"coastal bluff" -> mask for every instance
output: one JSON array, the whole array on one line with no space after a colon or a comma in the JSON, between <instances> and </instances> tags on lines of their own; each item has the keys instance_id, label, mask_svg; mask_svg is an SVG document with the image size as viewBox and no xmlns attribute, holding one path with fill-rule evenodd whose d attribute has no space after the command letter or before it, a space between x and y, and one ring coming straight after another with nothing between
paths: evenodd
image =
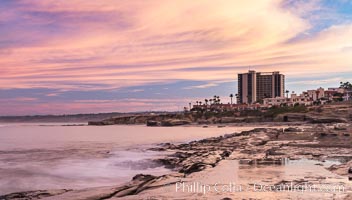
<instances>
[{"instance_id":1,"label":"coastal bluff","mask_svg":"<svg viewBox=\"0 0 352 200\"><path fill-rule=\"evenodd\" d=\"M99 121L89 121L88 124L89 125L103 126L104 125L114 125L118 124L122 125L137 124L145 124L151 126L169 126L184 125L189 124L194 121L194 120L191 115L186 115L182 113L171 113L169 114L150 114L138 115L122 116L113 117Z\"/></svg>"},{"instance_id":2,"label":"coastal bluff","mask_svg":"<svg viewBox=\"0 0 352 200\"><path fill-rule=\"evenodd\" d=\"M122 116L110 117L106 119L97 121L89 121L88 125L102 126L107 125L131 125L135 124L151 126L175 126L192 124L193 125L221 124L238 123L250 123L273 122L280 123L285 122L308 123L318 124L321 123L347 123L352 121L352 103L345 103L343 104L331 104L299 108L274 108L263 110L247 110L235 112L230 111L218 112L188 112L168 113L156 114L152 113L144 114L138 114Z\"/></svg>"}]
</instances>

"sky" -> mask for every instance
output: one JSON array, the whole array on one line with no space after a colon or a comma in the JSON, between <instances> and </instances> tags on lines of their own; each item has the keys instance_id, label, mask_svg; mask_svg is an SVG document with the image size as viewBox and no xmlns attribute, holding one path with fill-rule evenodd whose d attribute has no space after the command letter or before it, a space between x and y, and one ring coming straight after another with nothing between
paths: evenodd
<instances>
[{"instance_id":1,"label":"sky","mask_svg":"<svg viewBox=\"0 0 352 200\"><path fill-rule=\"evenodd\" d=\"M237 93L237 74L245 72L249 69L260 71L279 71L286 75L286 89L298 93L304 90L322 87L338 87L341 81L352 81L352 0L220 0L216 1L210 0L90 0L0 0L0 115L74 114L79 113L152 111L169 111L182 110L188 103L218 95L224 103L230 102L228 95Z\"/></svg>"}]
</instances>

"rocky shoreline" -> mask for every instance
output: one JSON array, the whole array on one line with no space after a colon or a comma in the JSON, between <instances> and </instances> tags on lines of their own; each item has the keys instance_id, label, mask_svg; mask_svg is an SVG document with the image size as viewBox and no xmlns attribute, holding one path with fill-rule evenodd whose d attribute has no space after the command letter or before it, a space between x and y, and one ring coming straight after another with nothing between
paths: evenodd
<instances>
[{"instance_id":1,"label":"rocky shoreline","mask_svg":"<svg viewBox=\"0 0 352 200\"><path fill-rule=\"evenodd\" d=\"M143 124L149 126L166 126L195 125L199 124L203 125L214 124L248 123L279 122L288 122L311 123L315 124L326 123L346 123L352 120L352 106L349 102L345 104L316 106L299 109L294 112L296 110L289 108L276 108L265 110L253 110L218 112L193 112L158 114L149 113L151 114L123 116L112 117L98 121L89 121L88 125L102 126L109 125Z\"/></svg>"},{"instance_id":2,"label":"rocky shoreline","mask_svg":"<svg viewBox=\"0 0 352 200\"><path fill-rule=\"evenodd\" d=\"M170 187L174 188L172 185L183 179L195 176L209 170L217 170L217 166L223 162L234 160L245 166L266 166L285 165L286 160L295 160L306 159L319 161L323 163L330 160L338 160L342 164L336 164L325 168L331 171L342 176L344 180L352 179L352 131L352 126L348 123L342 124L324 124L313 125L304 128L300 127L276 128L257 128L250 131L245 131L238 133L228 134L223 136L210 138L183 144L176 145L169 143L161 144L149 150L169 152L167 157L154 160L175 172L163 176L141 175L137 175L129 182L123 185L115 187L110 187L92 188L80 190L48 190L28 192L21 192L0 196L0 199L101 199L112 199L116 198L137 199L144 199L155 195L160 198L169 197L163 190ZM304 179L310 183L314 183L320 181L321 177L312 178L306 177ZM352 191L348 190L342 197L348 199ZM290 180L297 183L302 182L302 179ZM277 185L288 180L277 180Z\"/></svg>"}]
</instances>

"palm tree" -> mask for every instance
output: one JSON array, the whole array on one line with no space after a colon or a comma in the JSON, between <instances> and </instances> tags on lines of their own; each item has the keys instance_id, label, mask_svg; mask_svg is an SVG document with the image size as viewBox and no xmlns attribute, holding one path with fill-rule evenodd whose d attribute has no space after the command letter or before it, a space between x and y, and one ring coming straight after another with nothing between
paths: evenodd
<instances>
[{"instance_id":1,"label":"palm tree","mask_svg":"<svg viewBox=\"0 0 352 200\"><path fill-rule=\"evenodd\" d=\"M191 105L192 105L190 101L189 106L190 111L191 109Z\"/></svg>"},{"instance_id":2,"label":"palm tree","mask_svg":"<svg viewBox=\"0 0 352 200\"><path fill-rule=\"evenodd\" d=\"M217 96L217 101L219 105L221 101L219 96Z\"/></svg>"},{"instance_id":3,"label":"palm tree","mask_svg":"<svg viewBox=\"0 0 352 200\"><path fill-rule=\"evenodd\" d=\"M213 99L209 99L210 105L212 105Z\"/></svg>"},{"instance_id":4,"label":"palm tree","mask_svg":"<svg viewBox=\"0 0 352 200\"><path fill-rule=\"evenodd\" d=\"M205 104L208 105L208 99L205 99Z\"/></svg>"},{"instance_id":5,"label":"palm tree","mask_svg":"<svg viewBox=\"0 0 352 200\"><path fill-rule=\"evenodd\" d=\"M198 103L200 102L196 101L196 104L198 107Z\"/></svg>"},{"instance_id":6,"label":"palm tree","mask_svg":"<svg viewBox=\"0 0 352 200\"><path fill-rule=\"evenodd\" d=\"M233 103L233 99L234 95L232 94L231 93L229 97L231 98L231 106Z\"/></svg>"},{"instance_id":7,"label":"palm tree","mask_svg":"<svg viewBox=\"0 0 352 200\"><path fill-rule=\"evenodd\" d=\"M340 82L340 88L348 89L348 90L352 89L352 84L349 82L347 82L343 83L345 82Z\"/></svg>"},{"instance_id":8,"label":"palm tree","mask_svg":"<svg viewBox=\"0 0 352 200\"><path fill-rule=\"evenodd\" d=\"M288 95L290 91L288 90L285 91L285 92L287 96L288 99Z\"/></svg>"},{"instance_id":9,"label":"palm tree","mask_svg":"<svg viewBox=\"0 0 352 200\"><path fill-rule=\"evenodd\" d=\"M202 105L202 103L203 102L199 101L199 105Z\"/></svg>"}]
</instances>

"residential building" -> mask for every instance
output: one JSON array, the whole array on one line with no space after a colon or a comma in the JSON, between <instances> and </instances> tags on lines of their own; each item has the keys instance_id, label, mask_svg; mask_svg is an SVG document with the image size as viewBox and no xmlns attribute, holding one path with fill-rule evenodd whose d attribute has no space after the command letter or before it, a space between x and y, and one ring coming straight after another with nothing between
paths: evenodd
<instances>
[{"instance_id":1,"label":"residential building","mask_svg":"<svg viewBox=\"0 0 352 200\"><path fill-rule=\"evenodd\" d=\"M286 104L287 106L290 100L289 98L283 97L276 97L274 98L267 98L263 99L263 105L267 107L278 106L279 106Z\"/></svg>"},{"instance_id":2,"label":"residential building","mask_svg":"<svg viewBox=\"0 0 352 200\"><path fill-rule=\"evenodd\" d=\"M256 110L260 108L262 106L259 104L253 104L249 105L245 104L216 104L208 105L202 104L204 105L193 105L194 110L195 109L200 108L206 110L210 110L225 111L233 111L250 110Z\"/></svg>"},{"instance_id":3,"label":"residential building","mask_svg":"<svg viewBox=\"0 0 352 200\"><path fill-rule=\"evenodd\" d=\"M337 87L339 88L328 88L328 91L333 91L337 93L344 93L345 91L345 89L343 88Z\"/></svg>"},{"instance_id":4,"label":"residential building","mask_svg":"<svg viewBox=\"0 0 352 200\"><path fill-rule=\"evenodd\" d=\"M349 100L349 95L347 90L343 88L327 88L329 89L325 91L325 97L331 101L340 101L341 97L344 100Z\"/></svg>"},{"instance_id":5,"label":"residential building","mask_svg":"<svg viewBox=\"0 0 352 200\"><path fill-rule=\"evenodd\" d=\"M352 100L352 90L347 89L343 88L327 88L329 89L324 91L324 89L323 89L319 91L323 91L324 95L323 98L325 102L325 100L332 101L348 101ZM317 99L322 100L321 96L318 96L321 97Z\"/></svg>"},{"instance_id":6,"label":"residential building","mask_svg":"<svg viewBox=\"0 0 352 200\"><path fill-rule=\"evenodd\" d=\"M352 100L352 91L346 91L345 95L343 97L344 101L348 101Z\"/></svg>"},{"instance_id":7,"label":"residential building","mask_svg":"<svg viewBox=\"0 0 352 200\"><path fill-rule=\"evenodd\" d=\"M302 105L308 106L313 104L313 100L308 96L303 93L304 94L299 95L292 93L294 94L291 94L290 102L289 105L293 106L297 104Z\"/></svg>"},{"instance_id":8,"label":"residential building","mask_svg":"<svg viewBox=\"0 0 352 200\"><path fill-rule=\"evenodd\" d=\"M250 70L246 73L238 74L238 103L243 104L250 104L261 101L266 98L284 97L285 87L285 76L278 71L274 72L258 72Z\"/></svg>"},{"instance_id":9,"label":"residential building","mask_svg":"<svg viewBox=\"0 0 352 200\"><path fill-rule=\"evenodd\" d=\"M320 88L322 87L318 88L317 90L308 90L306 94L308 94L308 98L309 97L314 101L316 101L324 97L325 97L325 92L324 88Z\"/></svg>"},{"instance_id":10,"label":"residential building","mask_svg":"<svg viewBox=\"0 0 352 200\"><path fill-rule=\"evenodd\" d=\"M313 104L313 100L309 97L303 94L299 95L295 94L291 94L291 97L289 98L283 97L267 98L263 99L263 105L267 107L278 106L286 105L289 106L293 106L297 104L299 105L303 105L308 106Z\"/></svg>"}]
</instances>

